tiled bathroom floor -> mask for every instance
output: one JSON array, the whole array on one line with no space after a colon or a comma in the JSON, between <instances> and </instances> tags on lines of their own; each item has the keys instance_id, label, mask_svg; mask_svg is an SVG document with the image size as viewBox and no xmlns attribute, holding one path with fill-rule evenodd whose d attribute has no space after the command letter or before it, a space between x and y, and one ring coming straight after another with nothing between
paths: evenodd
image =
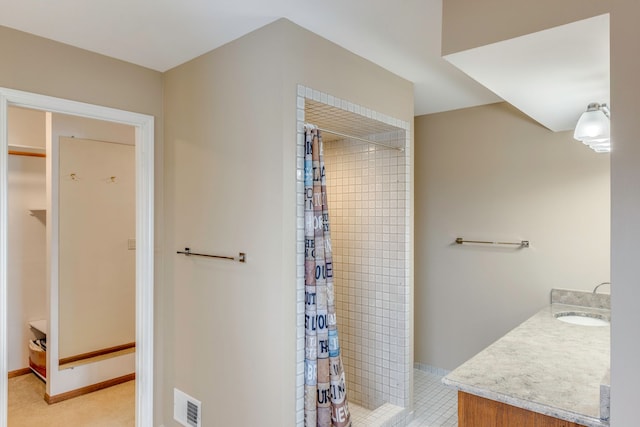
<instances>
[{"instance_id":1,"label":"tiled bathroom floor","mask_svg":"<svg viewBox=\"0 0 640 427\"><path fill-rule=\"evenodd\" d=\"M457 427L458 423L457 416L457 391L446 386L441 383L442 376L437 375L414 368L414 420L410 423L408 427Z\"/></svg>"},{"instance_id":2,"label":"tiled bathroom floor","mask_svg":"<svg viewBox=\"0 0 640 427\"><path fill-rule=\"evenodd\" d=\"M457 391L444 386L441 382L442 376L419 369L414 369L414 393L415 409L413 421L409 423L407 427L457 427ZM371 411L352 403L349 405L352 417L353 427L405 426L405 422L400 420L390 421L394 416L400 415L403 409L389 404L375 410Z\"/></svg>"}]
</instances>

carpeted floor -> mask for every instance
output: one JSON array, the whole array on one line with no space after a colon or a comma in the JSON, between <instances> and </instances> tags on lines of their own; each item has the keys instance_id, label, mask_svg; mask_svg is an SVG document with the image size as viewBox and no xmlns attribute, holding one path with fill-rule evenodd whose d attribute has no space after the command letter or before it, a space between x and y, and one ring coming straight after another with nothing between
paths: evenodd
<instances>
[{"instance_id":1,"label":"carpeted floor","mask_svg":"<svg viewBox=\"0 0 640 427\"><path fill-rule=\"evenodd\" d=\"M49 406L44 400L45 384L33 374L29 374L9 379L8 414L8 427L133 427L135 423L135 380L55 404Z\"/></svg>"}]
</instances>

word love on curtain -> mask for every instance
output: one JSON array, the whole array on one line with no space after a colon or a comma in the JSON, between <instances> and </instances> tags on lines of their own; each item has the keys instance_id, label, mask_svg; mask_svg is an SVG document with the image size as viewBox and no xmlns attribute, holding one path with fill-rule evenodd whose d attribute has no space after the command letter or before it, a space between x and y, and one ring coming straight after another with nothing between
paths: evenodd
<instances>
[{"instance_id":1,"label":"word love on curtain","mask_svg":"<svg viewBox=\"0 0 640 427\"><path fill-rule=\"evenodd\" d=\"M305 156L304 195L305 215L305 382L304 413L305 427L351 427L351 419L346 396L345 377L341 358L337 327L334 292L332 255L322 141L320 131L310 125L305 125Z\"/></svg>"}]
</instances>

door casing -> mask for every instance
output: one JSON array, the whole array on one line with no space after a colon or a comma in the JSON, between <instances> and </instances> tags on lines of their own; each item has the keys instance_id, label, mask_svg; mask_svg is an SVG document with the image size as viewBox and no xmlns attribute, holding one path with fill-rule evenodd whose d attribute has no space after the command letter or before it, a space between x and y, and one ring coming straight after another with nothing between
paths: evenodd
<instances>
[{"instance_id":1,"label":"door casing","mask_svg":"<svg viewBox=\"0 0 640 427\"><path fill-rule=\"evenodd\" d=\"M0 427L7 427L8 382L7 327L7 257L8 253L7 228L8 154L8 107L13 106L121 123L135 127L136 207L136 395L136 427L153 427L153 365L154 239L154 117L138 113L5 88L0 88L0 415Z\"/></svg>"}]
</instances>

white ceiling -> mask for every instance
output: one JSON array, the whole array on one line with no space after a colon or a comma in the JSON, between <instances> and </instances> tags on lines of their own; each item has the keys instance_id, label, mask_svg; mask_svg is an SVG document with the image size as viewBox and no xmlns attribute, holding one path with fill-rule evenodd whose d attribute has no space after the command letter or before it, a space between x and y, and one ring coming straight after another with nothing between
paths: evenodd
<instances>
[{"instance_id":1,"label":"white ceiling","mask_svg":"<svg viewBox=\"0 0 640 427\"><path fill-rule=\"evenodd\" d=\"M326 0L319 2L308 0L88 0L0 0L0 25L10 27L161 71L170 69L282 17L286 18L415 83L415 111L418 115L496 102L500 99L440 58L442 0Z\"/></svg>"},{"instance_id":2,"label":"white ceiling","mask_svg":"<svg viewBox=\"0 0 640 427\"><path fill-rule=\"evenodd\" d=\"M584 20L446 56L447 60L526 114L553 131L573 130L580 115L591 102L610 103L609 76L609 15L605 14Z\"/></svg>"},{"instance_id":3,"label":"white ceiling","mask_svg":"<svg viewBox=\"0 0 640 427\"><path fill-rule=\"evenodd\" d=\"M164 72L282 17L286 18L414 83L415 91L415 114L420 115L497 102L502 99L440 57L442 0L325 0L319 3L307 0L144 0L0 0L0 24ZM521 85L523 96L531 92L526 85ZM496 76L504 76L499 68Z\"/></svg>"}]
</instances>

